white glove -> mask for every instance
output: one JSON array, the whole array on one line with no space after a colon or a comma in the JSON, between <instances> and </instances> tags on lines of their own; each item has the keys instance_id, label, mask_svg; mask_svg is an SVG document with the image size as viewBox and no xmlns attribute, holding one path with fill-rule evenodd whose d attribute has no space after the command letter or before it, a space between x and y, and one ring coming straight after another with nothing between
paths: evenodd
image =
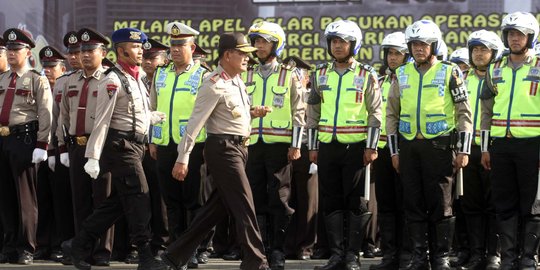
<instances>
[{"instance_id":1,"label":"white glove","mask_svg":"<svg viewBox=\"0 0 540 270\"><path fill-rule=\"evenodd\" d=\"M36 164L47 160L48 154L47 156L47 151L39 148L35 148L32 155L32 163L34 163Z\"/></svg>"},{"instance_id":2,"label":"white glove","mask_svg":"<svg viewBox=\"0 0 540 270\"><path fill-rule=\"evenodd\" d=\"M166 120L166 114L162 112L158 111L152 111L151 114L151 125L154 125L162 122Z\"/></svg>"},{"instance_id":3,"label":"white glove","mask_svg":"<svg viewBox=\"0 0 540 270\"><path fill-rule=\"evenodd\" d=\"M48 159L48 166L50 169L50 170L54 172L55 170L55 156L49 156Z\"/></svg>"},{"instance_id":4,"label":"white glove","mask_svg":"<svg viewBox=\"0 0 540 270\"><path fill-rule=\"evenodd\" d=\"M69 167L70 166L69 155L66 151L65 153L61 153L60 156L60 160L61 164L65 166L65 167Z\"/></svg>"},{"instance_id":5,"label":"white glove","mask_svg":"<svg viewBox=\"0 0 540 270\"><path fill-rule=\"evenodd\" d=\"M309 174L317 174L318 170L318 168L317 164L313 163L311 163L310 166L309 170Z\"/></svg>"},{"instance_id":6,"label":"white glove","mask_svg":"<svg viewBox=\"0 0 540 270\"><path fill-rule=\"evenodd\" d=\"M97 179L100 170L99 165L99 160L94 159L92 158L88 158L88 160L86 164L84 166L85 171L89 174L91 178L96 179Z\"/></svg>"}]
</instances>

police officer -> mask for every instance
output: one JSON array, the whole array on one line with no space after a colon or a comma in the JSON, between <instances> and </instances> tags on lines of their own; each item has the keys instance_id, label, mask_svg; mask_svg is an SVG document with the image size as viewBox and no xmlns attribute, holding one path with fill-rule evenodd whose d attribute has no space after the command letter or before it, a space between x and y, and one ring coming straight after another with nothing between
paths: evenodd
<instances>
[{"instance_id":1,"label":"police officer","mask_svg":"<svg viewBox=\"0 0 540 270\"><path fill-rule=\"evenodd\" d=\"M96 114L98 85L105 77L104 73L105 69L100 64L106 53L105 46L109 44L106 37L93 29L83 28L78 31L77 36L80 46L80 55L82 62L82 69L70 74L63 85L60 109L60 118L56 133L59 142L60 162L69 169L71 178L71 191L73 202L75 229L76 233L81 230L83 221L92 214L93 210L111 194L111 177L109 173L102 174L97 181L93 181L83 168L86 161L84 155L87 148L88 138L92 131ZM113 246L114 230L112 228L99 237L99 241L92 253L94 264L98 266L108 266Z\"/></svg>"},{"instance_id":2,"label":"police officer","mask_svg":"<svg viewBox=\"0 0 540 270\"><path fill-rule=\"evenodd\" d=\"M146 35L138 29L132 28L122 28L113 33L112 38L118 57L118 63L115 67L108 69L106 77L98 84L96 113L94 125L89 138L85 154L88 160L84 167L85 171L95 180L100 174L100 164L104 172L110 172L112 177L112 192L81 225L81 229L75 238L62 244L64 251L72 257L73 264L79 269L90 269L90 265L83 260L90 254L89 250L97 237L111 227L118 218L125 214L130 232L131 243L138 247L139 259L139 269L164 270L168 267L153 257L149 241L151 237L148 229L151 214L148 187L141 164L145 145L148 139L147 134L150 125L163 119L157 114L150 115L146 89L142 81L139 67L142 61L142 45L147 39Z\"/></svg>"},{"instance_id":3,"label":"police officer","mask_svg":"<svg viewBox=\"0 0 540 270\"><path fill-rule=\"evenodd\" d=\"M248 94L252 104L268 107L272 109L272 113L263 118L254 119L251 124L252 128L250 139L249 156L247 167L247 172L254 198L255 206L258 217L258 222L262 232L267 231L272 236L269 240L270 252L270 268L275 269L284 269L285 261L285 255L283 249L287 228L294 210L288 205L291 181L290 175L278 178L276 173L287 165L290 161L297 160L300 156L301 140L305 123L305 106L302 97L304 89L293 67L279 63L277 59L285 47L285 34L278 24L264 21L255 24L249 28L248 36L252 45L257 48L256 55L260 63L251 67L245 74L245 81Z\"/></svg>"},{"instance_id":4,"label":"police officer","mask_svg":"<svg viewBox=\"0 0 540 270\"><path fill-rule=\"evenodd\" d=\"M194 39L200 33L183 23L173 22L167 25L171 44L170 53L172 61L169 65L159 67L156 71L150 92L151 110L165 113L169 120L153 126L152 137L150 148L159 161L157 165L158 176L162 192L167 208L168 226L173 238L178 238L185 230L190 218L195 216L202 203L199 199L201 192L201 179L200 168L204 162L203 155L205 132L198 134L195 145L190 157L190 172L184 182L179 182L172 177L171 172L176 162L178 143L185 134L187 123L193 109L196 97L203 78L208 70L200 65L193 62L192 54L195 49ZM190 267L196 267L198 261L194 255L190 263Z\"/></svg>"},{"instance_id":5,"label":"police officer","mask_svg":"<svg viewBox=\"0 0 540 270\"><path fill-rule=\"evenodd\" d=\"M414 250L412 265L409 269L429 269L427 258L427 236L430 226L434 242L431 245L430 255L432 262L431 269L450 269L448 258L454 227L454 219L452 215L452 188L454 171L467 165L470 150L471 128L471 113L466 90L459 67L451 62L441 62L436 57L438 44L442 38L441 32L436 24L428 20L421 20L414 23L406 29L405 33L408 49L415 60L397 68L396 73L397 80L393 83L387 100L387 111L386 123L387 139L394 168L399 171L403 183L405 215ZM452 143L454 129L458 132L458 143ZM457 145L457 156L454 159L453 144ZM398 131L400 135L399 154L398 153Z\"/></svg>"},{"instance_id":6,"label":"police officer","mask_svg":"<svg viewBox=\"0 0 540 270\"><path fill-rule=\"evenodd\" d=\"M67 52L66 53L67 60L72 71L76 71L77 70L82 69L82 63L80 57L80 47L81 49L79 37L78 39L77 35L77 31L70 31L65 34L63 39L63 43L66 48Z\"/></svg>"},{"instance_id":7,"label":"police officer","mask_svg":"<svg viewBox=\"0 0 540 270\"><path fill-rule=\"evenodd\" d=\"M2 73L6 72L9 68L7 60L7 56L6 52L5 41L0 36L0 73ZM8 260L7 256L3 253L4 232L2 228L1 215L0 218L0 263L6 263Z\"/></svg>"},{"instance_id":8,"label":"police officer","mask_svg":"<svg viewBox=\"0 0 540 270\"><path fill-rule=\"evenodd\" d=\"M362 34L357 24L347 20L339 20L328 25L325 31L329 54L334 61L318 66L311 84L315 89L309 99L308 124L308 147L310 151L310 161L317 162L321 195L324 202L322 211L324 216L329 246L332 254L326 265L315 268L325 270L345 268L349 270L360 270L359 254L371 215L367 210L367 203L364 199L363 168L377 158L377 147L381 117L381 99L377 77L372 67L357 62L354 58L361 46ZM321 142L318 148L317 141Z\"/></svg>"},{"instance_id":9,"label":"police officer","mask_svg":"<svg viewBox=\"0 0 540 270\"><path fill-rule=\"evenodd\" d=\"M307 132L305 128L302 137L301 155L299 159L292 161L292 173L290 207L296 210L287 229L287 235L284 250L287 256L291 256L301 260L308 260L313 251L314 245L317 239L317 223L315 222L318 218L318 206L319 202L318 189L318 178L317 174L310 170L309 154L307 148ZM282 60L285 64L296 68L295 72L304 90L301 94L302 101L306 103L311 90L310 85L310 72L312 68L310 63L294 56L290 56Z\"/></svg>"},{"instance_id":10,"label":"police officer","mask_svg":"<svg viewBox=\"0 0 540 270\"><path fill-rule=\"evenodd\" d=\"M385 74L379 81L381 86L382 108L381 136L378 146L378 159L373 163L374 167L375 189L377 201L377 208L380 240L383 256L380 264L370 266L370 269L375 269L379 270L390 269L406 268L409 260L406 248L409 241L407 241L408 236L405 229L405 220L403 210L403 189L399 176L392 166L391 158L386 136L385 126L386 104L391 84L396 80L396 76L395 72L398 66L404 64L408 60L409 54L404 33L402 32L395 32L386 36L381 43L381 48L383 51L383 65L386 67Z\"/></svg>"},{"instance_id":11,"label":"police officer","mask_svg":"<svg viewBox=\"0 0 540 270\"><path fill-rule=\"evenodd\" d=\"M468 39L468 57L471 67L464 77L469 93L469 100L473 113L473 132L470 161L463 171L464 179L464 193L460 200L460 206L465 215L471 256L468 263L458 267L462 270L498 269L500 261L498 254L498 244L496 232L495 213L491 196L489 172L481 166L481 152L480 147L481 143L480 134L481 102L480 98L484 82L485 74L489 64L499 60L504 49L502 41L494 32L482 30L471 33Z\"/></svg>"},{"instance_id":12,"label":"police officer","mask_svg":"<svg viewBox=\"0 0 540 270\"><path fill-rule=\"evenodd\" d=\"M50 141L50 134L52 107L52 96L49 83L46 77L27 67L27 60L31 55L30 49L36 46L29 32L11 27L4 32L3 37L6 41L7 57L11 72L1 73L0 78L0 169L2 175L0 179L0 207L4 232L7 236L5 249L10 257L16 257L15 252L19 251L18 260L10 260L22 264L32 264L33 256L36 246L36 234L38 214L37 210L36 197L37 164L47 159L47 148Z\"/></svg>"},{"instance_id":13,"label":"police officer","mask_svg":"<svg viewBox=\"0 0 540 270\"><path fill-rule=\"evenodd\" d=\"M162 66L167 65L169 61L168 56L169 47L154 39L148 39L148 42L143 45L144 52L143 53L143 62L141 66L146 75L143 79L149 90L151 89L154 76L156 70L158 66Z\"/></svg>"},{"instance_id":14,"label":"police officer","mask_svg":"<svg viewBox=\"0 0 540 270\"><path fill-rule=\"evenodd\" d=\"M59 163L59 155L57 151L58 141L55 134L60 110L59 107L61 90L59 95L58 87L62 87L66 77L62 75L66 72L66 57L54 47L50 46L44 46L39 53L40 61L46 76L53 91L54 102L53 102L51 132L51 143L48 150L48 166L41 166L39 171L45 173L38 183L38 202L39 206L38 227L38 249L45 248L50 248L50 259L56 261L60 261L63 257L60 246L62 242L74 236L73 219L73 210L71 196L71 190L68 169ZM40 194L44 195L45 201L41 202ZM46 246L41 246L43 242Z\"/></svg>"},{"instance_id":15,"label":"police officer","mask_svg":"<svg viewBox=\"0 0 540 270\"><path fill-rule=\"evenodd\" d=\"M464 74L468 71L471 66L470 64L469 49L467 48L459 48L452 52L449 58L449 61L454 63L457 64L460 69Z\"/></svg>"},{"instance_id":16,"label":"police officer","mask_svg":"<svg viewBox=\"0 0 540 270\"><path fill-rule=\"evenodd\" d=\"M501 246L501 269L537 269L536 257L540 238L540 207L538 197L538 184L540 133L540 120L538 116L540 109L540 95L538 91L538 81L540 77L540 58L536 57L533 48L539 33L538 21L531 13L515 12L504 16L501 26L504 46L510 49L510 54L489 66L486 75L482 98L481 140L482 163L485 168L491 171L491 186ZM522 236L522 241L518 241L518 235Z\"/></svg>"},{"instance_id":17,"label":"police officer","mask_svg":"<svg viewBox=\"0 0 540 270\"><path fill-rule=\"evenodd\" d=\"M185 233L168 247L167 251L160 257L173 269L186 269L186 265L193 252L209 231L229 213L235 221L238 241L242 247L244 256L239 269L268 269L262 241L258 228L252 195L245 169L249 139L251 118L266 116L268 109L262 106L255 106L250 109L250 105L245 86L239 75L247 70L248 54L257 50L248 43L243 33L227 33L220 36L218 49L219 61L217 69L204 79L197 97L186 131L178 147L178 158L172 172L174 179L184 181L187 174L191 151L196 143L197 135L205 124L208 133L204 153L207 166L216 189L196 216Z\"/></svg>"}]
</instances>

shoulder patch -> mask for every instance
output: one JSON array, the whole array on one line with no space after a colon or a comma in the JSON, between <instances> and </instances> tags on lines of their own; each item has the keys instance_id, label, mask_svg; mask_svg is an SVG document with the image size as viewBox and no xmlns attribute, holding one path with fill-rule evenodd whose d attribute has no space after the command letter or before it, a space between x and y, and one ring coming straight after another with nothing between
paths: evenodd
<instances>
[{"instance_id":1,"label":"shoulder patch","mask_svg":"<svg viewBox=\"0 0 540 270\"><path fill-rule=\"evenodd\" d=\"M316 66L317 71L318 70L321 69L326 68L328 67L328 63L323 63Z\"/></svg>"},{"instance_id":2,"label":"shoulder patch","mask_svg":"<svg viewBox=\"0 0 540 270\"><path fill-rule=\"evenodd\" d=\"M118 89L118 85L117 85L113 83L108 83L106 86L107 93L110 99L114 96Z\"/></svg>"}]
</instances>

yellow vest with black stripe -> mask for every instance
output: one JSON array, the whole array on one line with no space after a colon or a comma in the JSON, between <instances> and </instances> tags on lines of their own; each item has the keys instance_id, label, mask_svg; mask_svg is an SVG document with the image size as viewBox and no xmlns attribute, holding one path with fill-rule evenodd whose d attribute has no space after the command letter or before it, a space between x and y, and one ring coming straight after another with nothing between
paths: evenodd
<instances>
[{"instance_id":1,"label":"yellow vest with black stripe","mask_svg":"<svg viewBox=\"0 0 540 270\"><path fill-rule=\"evenodd\" d=\"M471 68L468 72L464 77L465 82L467 86L468 94L469 98L469 102L472 112L473 127L473 131L474 143L479 146L481 143L481 134L480 130L481 112L481 103L480 96L484 83L484 78L480 78L475 74L475 70Z\"/></svg>"},{"instance_id":2,"label":"yellow vest with black stripe","mask_svg":"<svg viewBox=\"0 0 540 270\"><path fill-rule=\"evenodd\" d=\"M399 67L396 72L400 90L400 103L401 109L400 113L399 132L405 139L410 140L414 139L418 133L428 140L448 133L455 128L454 104L452 96L449 89L449 84L452 73L453 64L438 61L423 74L418 72L414 63L408 63Z\"/></svg>"},{"instance_id":3,"label":"yellow vest with black stripe","mask_svg":"<svg viewBox=\"0 0 540 270\"><path fill-rule=\"evenodd\" d=\"M493 115L491 126L491 137L504 137L510 134L514 137L519 138L528 138L540 136L540 94L538 88L540 81L540 58L534 57L530 63L525 63L519 69L514 70L506 64L509 58L505 57L500 61L490 65L489 70L493 86L497 93L494 99Z\"/></svg>"},{"instance_id":4,"label":"yellow vest with black stripe","mask_svg":"<svg viewBox=\"0 0 540 270\"><path fill-rule=\"evenodd\" d=\"M267 78L263 78L258 71L257 65L243 73L243 79L246 85L246 90L253 106L266 106L270 107L274 110L265 116L253 119L251 125L252 129L250 139L250 145L257 143L260 139L265 143L291 143L293 123L291 113L291 98L292 68L281 64L277 64L272 72Z\"/></svg>"},{"instance_id":5,"label":"yellow vest with black stripe","mask_svg":"<svg viewBox=\"0 0 540 270\"><path fill-rule=\"evenodd\" d=\"M319 123L319 141L323 143L329 143L334 139L341 143L347 144L360 142L366 140L367 136L367 120L368 116L365 103L365 90L367 90L370 73L373 72L371 67L355 62L352 70L348 69L341 75L334 70L332 63L321 66L316 72L316 83L321 96L321 113Z\"/></svg>"},{"instance_id":6,"label":"yellow vest with black stripe","mask_svg":"<svg viewBox=\"0 0 540 270\"><path fill-rule=\"evenodd\" d=\"M174 143L178 144L185 132L187 124L193 109L197 93L202 81L204 73L208 70L198 64L191 67L188 71L184 72L177 77L173 62L167 66L158 67L154 76L154 80L157 97L157 111L166 113L166 120L161 123L154 125L152 129L152 143L165 146L169 144L171 137ZM197 137L196 142L204 142L206 137L204 128Z\"/></svg>"},{"instance_id":7,"label":"yellow vest with black stripe","mask_svg":"<svg viewBox=\"0 0 540 270\"><path fill-rule=\"evenodd\" d=\"M380 81L381 97L382 103L381 109L382 113L380 130L381 130L380 138L378 144L378 148L383 148L385 147L387 143L386 132L386 113L387 101L388 95L390 91L392 82L392 77L389 75L387 75L383 77L384 79Z\"/></svg>"}]
</instances>

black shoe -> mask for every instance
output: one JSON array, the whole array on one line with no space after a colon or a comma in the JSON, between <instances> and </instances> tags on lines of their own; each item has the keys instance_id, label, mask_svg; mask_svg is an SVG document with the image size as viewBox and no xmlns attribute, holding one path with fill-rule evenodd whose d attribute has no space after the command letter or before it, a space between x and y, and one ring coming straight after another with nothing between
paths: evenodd
<instances>
[{"instance_id":1,"label":"black shoe","mask_svg":"<svg viewBox=\"0 0 540 270\"><path fill-rule=\"evenodd\" d=\"M138 250L131 250L126 256L125 260L123 261L127 264L138 264L139 262L139 255L137 251Z\"/></svg>"},{"instance_id":2,"label":"black shoe","mask_svg":"<svg viewBox=\"0 0 540 270\"><path fill-rule=\"evenodd\" d=\"M322 259L329 259L331 254L329 250L325 248L318 248L320 249L316 249L311 256L311 259L319 260Z\"/></svg>"},{"instance_id":3,"label":"black shoe","mask_svg":"<svg viewBox=\"0 0 540 270\"><path fill-rule=\"evenodd\" d=\"M363 251L363 257L366 258L375 258L375 253L373 249L374 248L368 248Z\"/></svg>"},{"instance_id":4,"label":"black shoe","mask_svg":"<svg viewBox=\"0 0 540 270\"><path fill-rule=\"evenodd\" d=\"M470 258L470 253L466 251L459 251L457 254L456 259L451 260L450 262L450 266L452 267L456 267L466 265Z\"/></svg>"},{"instance_id":5,"label":"black shoe","mask_svg":"<svg viewBox=\"0 0 540 270\"><path fill-rule=\"evenodd\" d=\"M326 264L322 266L316 266L315 265L314 270L342 270L344 267L343 261L341 256L337 255L332 255Z\"/></svg>"},{"instance_id":6,"label":"black shoe","mask_svg":"<svg viewBox=\"0 0 540 270\"><path fill-rule=\"evenodd\" d=\"M37 248L35 252L33 254L33 258L35 258L37 260L44 260L48 257L48 253L49 253L47 248L41 247L42 248Z\"/></svg>"},{"instance_id":7,"label":"black shoe","mask_svg":"<svg viewBox=\"0 0 540 270\"><path fill-rule=\"evenodd\" d=\"M285 268L285 256L283 252L279 250L273 250L270 256L270 268L274 270L281 270Z\"/></svg>"},{"instance_id":8,"label":"black shoe","mask_svg":"<svg viewBox=\"0 0 540 270\"><path fill-rule=\"evenodd\" d=\"M360 264L358 256L351 252L348 252L345 257L345 269L348 270L360 270Z\"/></svg>"},{"instance_id":9,"label":"black shoe","mask_svg":"<svg viewBox=\"0 0 540 270\"><path fill-rule=\"evenodd\" d=\"M190 259L187 265L187 268L190 269L194 269L198 268L198 260L196 256L196 254L193 254Z\"/></svg>"},{"instance_id":10,"label":"black shoe","mask_svg":"<svg viewBox=\"0 0 540 270\"><path fill-rule=\"evenodd\" d=\"M207 264L209 260L208 255L209 257L209 252L207 251L200 251L202 252L198 252L197 256L197 260L199 264Z\"/></svg>"},{"instance_id":11,"label":"black shoe","mask_svg":"<svg viewBox=\"0 0 540 270\"><path fill-rule=\"evenodd\" d=\"M163 252L160 256L161 259L163 263L167 265L171 270L186 270L188 269L187 265L179 266L170 258L167 252Z\"/></svg>"},{"instance_id":12,"label":"black shoe","mask_svg":"<svg viewBox=\"0 0 540 270\"><path fill-rule=\"evenodd\" d=\"M110 266L110 260L107 258L94 258L94 264L92 265L99 266L108 266L106 267Z\"/></svg>"},{"instance_id":13,"label":"black shoe","mask_svg":"<svg viewBox=\"0 0 540 270\"><path fill-rule=\"evenodd\" d=\"M235 261L240 260L241 256L240 257L240 252L236 250L234 250L229 253L225 254L224 254L222 258L225 260L231 261Z\"/></svg>"},{"instance_id":14,"label":"black shoe","mask_svg":"<svg viewBox=\"0 0 540 270\"><path fill-rule=\"evenodd\" d=\"M63 265L73 265L72 261L70 256L64 256L60 262Z\"/></svg>"},{"instance_id":15,"label":"black shoe","mask_svg":"<svg viewBox=\"0 0 540 270\"><path fill-rule=\"evenodd\" d=\"M33 263L33 258L34 258L32 253L27 251L23 251L23 253L19 255L18 259L17 264L28 265L34 264Z\"/></svg>"},{"instance_id":16,"label":"black shoe","mask_svg":"<svg viewBox=\"0 0 540 270\"><path fill-rule=\"evenodd\" d=\"M56 249L52 251L49 257L51 261L60 262L63 258L64 256L62 251L57 249Z\"/></svg>"},{"instance_id":17,"label":"black shoe","mask_svg":"<svg viewBox=\"0 0 540 270\"><path fill-rule=\"evenodd\" d=\"M491 255L492 256L488 256L486 260L486 270L498 270L500 267L501 262L500 257Z\"/></svg>"},{"instance_id":18,"label":"black shoe","mask_svg":"<svg viewBox=\"0 0 540 270\"><path fill-rule=\"evenodd\" d=\"M85 252L81 248L72 246L72 240L74 239L69 239L71 240L64 241L61 245L63 251L65 255L71 258L71 261L74 266L78 269L83 270L89 270L91 269L91 265L86 262L85 259Z\"/></svg>"}]
</instances>

